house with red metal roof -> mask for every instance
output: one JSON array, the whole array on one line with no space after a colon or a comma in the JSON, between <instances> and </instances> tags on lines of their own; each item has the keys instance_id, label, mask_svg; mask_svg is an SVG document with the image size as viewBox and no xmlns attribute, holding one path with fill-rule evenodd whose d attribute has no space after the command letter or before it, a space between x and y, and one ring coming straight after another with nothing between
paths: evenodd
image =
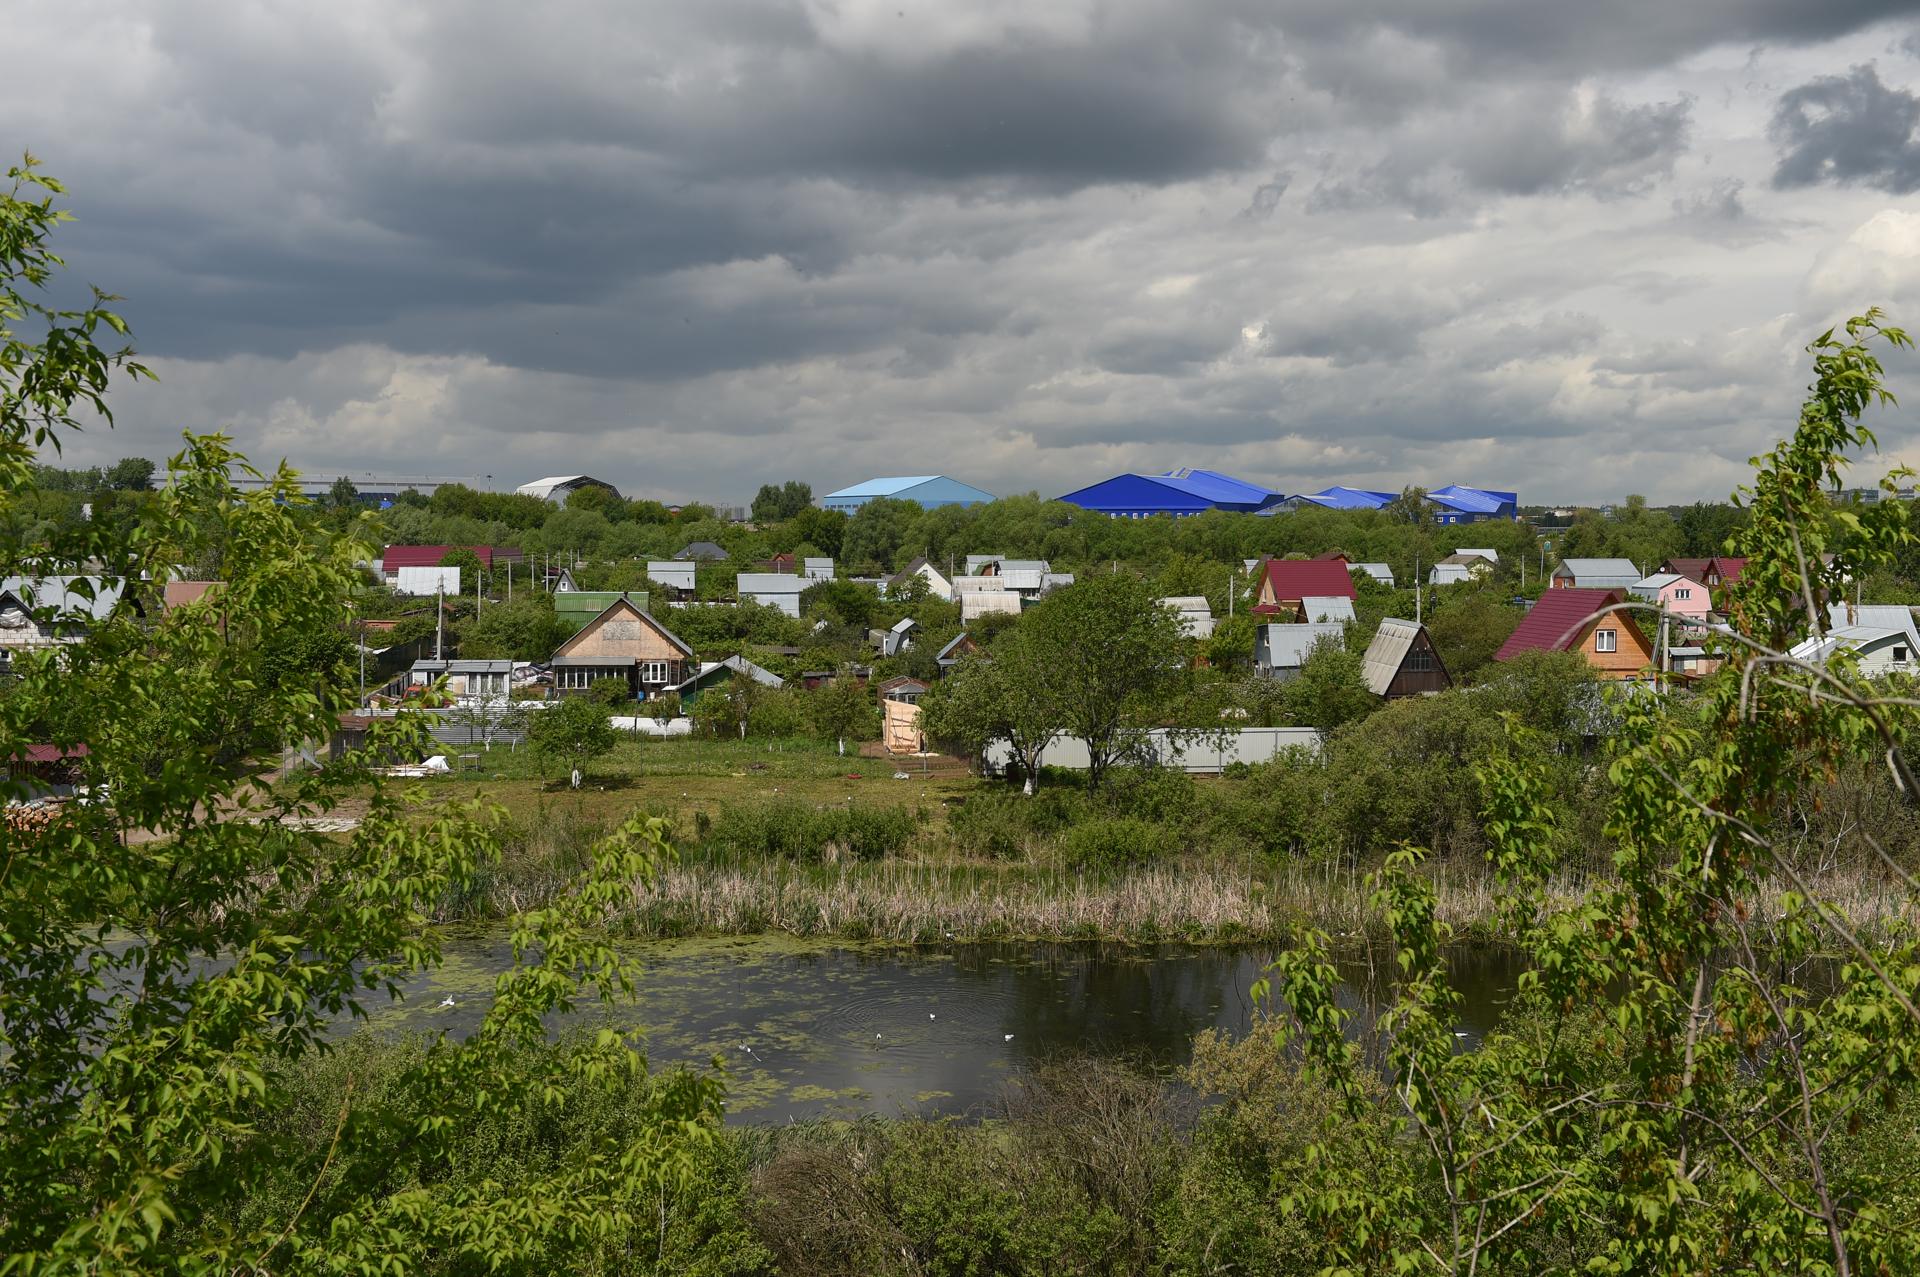
<instances>
[{"instance_id":1,"label":"house with red metal roof","mask_svg":"<svg viewBox=\"0 0 1920 1277\"><path fill-rule=\"evenodd\" d=\"M1307 598L1342 598L1353 600L1357 595L1348 566L1340 560L1302 560L1268 559L1263 565L1258 597L1252 609L1255 614L1269 617L1300 613Z\"/></svg>"},{"instance_id":2,"label":"house with red metal roof","mask_svg":"<svg viewBox=\"0 0 1920 1277\"><path fill-rule=\"evenodd\" d=\"M1712 589L1735 583L1743 572L1746 561L1745 557L1723 556L1679 557L1667 559L1660 569L1660 573L1671 573L1690 578Z\"/></svg>"},{"instance_id":3,"label":"house with red metal roof","mask_svg":"<svg viewBox=\"0 0 1920 1277\"><path fill-rule=\"evenodd\" d=\"M440 545L390 545L385 548L381 563L381 571L388 585L398 583L400 568L424 568L440 566L448 553L456 549L470 549L479 560L483 570L491 572L497 563L521 563L524 557L520 549L479 545L460 547L444 544Z\"/></svg>"},{"instance_id":4,"label":"house with red metal roof","mask_svg":"<svg viewBox=\"0 0 1920 1277\"><path fill-rule=\"evenodd\" d=\"M1654 645L1627 612L1598 613L1627 599L1625 589L1547 589L1493 658L1501 662L1530 651L1576 651L1584 655L1601 678L1619 680L1637 678L1654 662Z\"/></svg>"}]
</instances>

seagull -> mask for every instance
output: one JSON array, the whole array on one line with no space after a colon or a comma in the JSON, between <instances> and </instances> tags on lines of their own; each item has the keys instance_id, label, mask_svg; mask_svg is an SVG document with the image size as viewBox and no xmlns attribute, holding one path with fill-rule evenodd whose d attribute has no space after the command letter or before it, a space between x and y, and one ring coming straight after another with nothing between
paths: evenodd
<instances>
[{"instance_id":1,"label":"seagull","mask_svg":"<svg viewBox=\"0 0 1920 1277\"><path fill-rule=\"evenodd\" d=\"M445 997L438 1005L441 1008L451 1008L456 1006L455 999L450 995Z\"/></svg>"},{"instance_id":2,"label":"seagull","mask_svg":"<svg viewBox=\"0 0 1920 1277\"><path fill-rule=\"evenodd\" d=\"M1003 1041L1010 1042L1015 1038L1013 1034L1009 1033L1004 1035Z\"/></svg>"},{"instance_id":3,"label":"seagull","mask_svg":"<svg viewBox=\"0 0 1920 1277\"><path fill-rule=\"evenodd\" d=\"M935 1020L936 1016L935 1013L930 1012L928 1016L929 1020L931 1021Z\"/></svg>"}]
</instances>

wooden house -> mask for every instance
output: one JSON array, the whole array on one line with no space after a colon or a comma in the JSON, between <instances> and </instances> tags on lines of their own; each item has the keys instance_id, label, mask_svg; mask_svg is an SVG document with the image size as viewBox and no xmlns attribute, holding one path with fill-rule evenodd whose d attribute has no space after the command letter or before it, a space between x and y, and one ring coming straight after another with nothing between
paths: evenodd
<instances>
[{"instance_id":1,"label":"wooden house","mask_svg":"<svg viewBox=\"0 0 1920 1277\"><path fill-rule=\"evenodd\" d=\"M1362 677L1371 691L1386 699L1436 693L1451 687L1451 679L1424 626L1414 621L1390 618L1382 621L1363 658Z\"/></svg>"},{"instance_id":2,"label":"wooden house","mask_svg":"<svg viewBox=\"0 0 1920 1277\"><path fill-rule=\"evenodd\" d=\"M963 631L945 645L936 655L936 663L943 677L967 657L984 653L984 648L968 633Z\"/></svg>"},{"instance_id":3,"label":"wooden house","mask_svg":"<svg viewBox=\"0 0 1920 1277\"><path fill-rule=\"evenodd\" d=\"M616 598L556 650L551 660L556 695L581 694L601 679L616 678L625 681L632 696L641 700L680 685L696 667L693 649L667 629L629 597Z\"/></svg>"},{"instance_id":4,"label":"wooden house","mask_svg":"<svg viewBox=\"0 0 1920 1277\"><path fill-rule=\"evenodd\" d=\"M1629 613L1618 611L1596 616L1602 610L1626 600L1625 589L1581 589L1572 587L1546 590L1494 657L1502 662L1527 651L1580 651L1603 679L1624 680L1640 677L1655 661L1654 645Z\"/></svg>"}]
</instances>

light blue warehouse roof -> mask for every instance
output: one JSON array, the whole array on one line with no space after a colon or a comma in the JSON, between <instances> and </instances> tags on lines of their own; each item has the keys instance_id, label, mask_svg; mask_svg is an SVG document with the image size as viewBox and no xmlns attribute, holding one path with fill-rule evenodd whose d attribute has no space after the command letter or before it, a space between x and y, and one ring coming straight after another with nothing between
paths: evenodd
<instances>
[{"instance_id":1,"label":"light blue warehouse roof","mask_svg":"<svg viewBox=\"0 0 1920 1277\"><path fill-rule=\"evenodd\" d=\"M827 509L856 507L866 501L881 497L915 501L928 509L948 505L968 505L989 502L995 499L991 493L944 475L916 475L873 478L838 490L820 498L820 504Z\"/></svg>"}]
</instances>

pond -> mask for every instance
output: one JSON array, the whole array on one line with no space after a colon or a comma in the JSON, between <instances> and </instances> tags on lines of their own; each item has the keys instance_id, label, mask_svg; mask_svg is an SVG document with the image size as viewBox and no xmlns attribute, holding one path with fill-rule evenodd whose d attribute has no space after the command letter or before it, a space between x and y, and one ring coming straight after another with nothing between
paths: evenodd
<instances>
[{"instance_id":1,"label":"pond","mask_svg":"<svg viewBox=\"0 0 1920 1277\"><path fill-rule=\"evenodd\" d=\"M1052 1057L1088 1054L1125 1057L1151 1067L1171 1068L1187 1062L1192 1036L1209 1026L1242 1033L1252 1021L1251 986L1271 960L1272 950L1014 943L961 945L942 949L785 948L755 939L641 945L643 971L635 1000L618 1011L619 1022L640 1031L655 1069L682 1063L703 1067L716 1054L727 1064L729 1119L743 1122L918 1113L976 1115L991 1108L1024 1065ZM484 1012L494 978L511 957L504 937L448 941L444 967L409 987L404 1001L374 1011L375 1029L468 1032ZM1466 1048L1475 1045L1500 1014L1519 972L1517 955L1498 948L1462 948L1449 957L1463 1000L1458 1031ZM1385 955L1355 952L1340 963L1346 1004L1364 1015L1380 996Z\"/></svg>"}]
</instances>

